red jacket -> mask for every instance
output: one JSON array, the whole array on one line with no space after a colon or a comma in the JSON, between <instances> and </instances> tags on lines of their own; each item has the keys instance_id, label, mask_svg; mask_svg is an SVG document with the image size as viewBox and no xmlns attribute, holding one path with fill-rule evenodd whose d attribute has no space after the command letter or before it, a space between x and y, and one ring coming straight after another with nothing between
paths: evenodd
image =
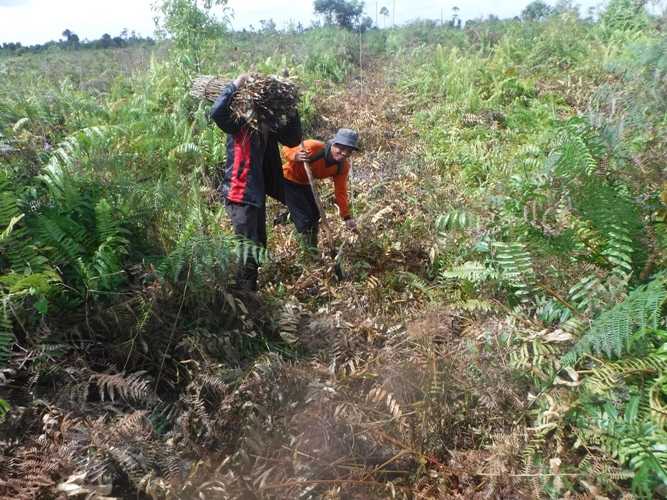
<instances>
[{"instance_id":1,"label":"red jacket","mask_svg":"<svg viewBox=\"0 0 667 500\"><path fill-rule=\"evenodd\" d=\"M306 150L310 153L311 157L320 157L309 164L315 179L332 178L334 185L336 203L340 210L340 214L343 219L351 218L348 199L348 178L350 170L350 164L348 160L344 160L341 164L334 162L330 157L329 151L330 145L316 140L305 140L304 145ZM308 180L303 163L295 161L295 155L301 151L301 146L291 148L283 147L283 154L287 162L283 166L283 174L285 178L292 182L308 186Z\"/></svg>"}]
</instances>

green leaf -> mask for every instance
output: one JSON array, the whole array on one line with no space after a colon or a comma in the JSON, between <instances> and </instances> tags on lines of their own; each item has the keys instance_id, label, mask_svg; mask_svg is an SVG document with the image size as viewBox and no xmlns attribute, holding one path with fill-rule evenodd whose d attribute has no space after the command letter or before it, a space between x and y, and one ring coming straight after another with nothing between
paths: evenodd
<instances>
[{"instance_id":1,"label":"green leaf","mask_svg":"<svg viewBox=\"0 0 667 500\"><path fill-rule=\"evenodd\" d=\"M11 407L8 402L2 399L0 399L0 422L4 419L5 415L11 410Z\"/></svg>"},{"instance_id":2,"label":"green leaf","mask_svg":"<svg viewBox=\"0 0 667 500\"><path fill-rule=\"evenodd\" d=\"M48 311L48 301L46 298L42 296L35 304L35 309L42 315L46 315Z\"/></svg>"}]
</instances>

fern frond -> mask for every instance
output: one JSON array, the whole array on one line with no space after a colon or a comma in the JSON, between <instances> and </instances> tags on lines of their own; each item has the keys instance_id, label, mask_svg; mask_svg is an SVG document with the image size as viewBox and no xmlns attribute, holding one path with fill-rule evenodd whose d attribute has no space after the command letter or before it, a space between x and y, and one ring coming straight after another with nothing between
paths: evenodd
<instances>
[{"instance_id":1,"label":"fern frond","mask_svg":"<svg viewBox=\"0 0 667 500\"><path fill-rule=\"evenodd\" d=\"M641 358L627 358L614 362L605 362L593 369L590 375L586 379L585 384L586 388L598 393L603 393L617 386L621 380L642 375L653 376L667 371L667 349L663 348Z\"/></svg>"},{"instance_id":2,"label":"fern frond","mask_svg":"<svg viewBox=\"0 0 667 500\"><path fill-rule=\"evenodd\" d=\"M111 402L115 402L116 396L129 403L149 404L155 401L155 397L151 390L151 382L146 376L146 371L139 371L129 375L119 374L95 374L91 375L90 380L96 383L99 389L100 396L103 401L107 396Z\"/></svg>"},{"instance_id":3,"label":"fern frond","mask_svg":"<svg viewBox=\"0 0 667 500\"><path fill-rule=\"evenodd\" d=\"M86 230L71 219L60 216L54 213L48 213L37 219L35 223L37 228L38 235L43 244L52 248L55 253L53 257L58 262L76 263L79 258L85 254L85 248L80 242L86 238L85 234Z\"/></svg>"},{"instance_id":4,"label":"fern frond","mask_svg":"<svg viewBox=\"0 0 667 500\"><path fill-rule=\"evenodd\" d=\"M110 132L118 128L113 126L95 126L82 129L64 139L53 151L49 162L45 170L45 175L42 179L55 187L60 187L59 176L62 174L63 170L74 166L76 161L83 151L103 147L107 144Z\"/></svg>"},{"instance_id":5,"label":"fern frond","mask_svg":"<svg viewBox=\"0 0 667 500\"><path fill-rule=\"evenodd\" d=\"M623 302L604 312L594 320L586 334L579 341L572 350L562 357L561 361L565 365L573 365L583 353L592 353L609 357L620 356L627 351L632 335L639 330L652 329L658 328L662 307L667 297L667 277L664 273L659 275L651 282L634 290Z\"/></svg>"},{"instance_id":6,"label":"fern frond","mask_svg":"<svg viewBox=\"0 0 667 500\"><path fill-rule=\"evenodd\" d=\"M632 479L634 475L632 471L619 466L617 461L607 455L602 456L587 454L581 461L578 466L581 471L586 472L591 476L597 477L603 480L622 481Z\"/></svg>"},{"instance_id":7,"label":"fern frond","mask_svg":"<svg viewBox=\"0 0 667 500\"><path fill-rule=\"evenodd\" d=\"M614 272L629 274L639 265L646 253L643 243L644 227L639 209L632 197L615 185L594 177L587 179L580 185L573 187L573 199L575 211L580 217L589 222L593 237L597 241L588 247L595 249L599 254L590 257L599 256L608 268Z\"/></svg>"},{"instance_id":8,"label":"fern frond","mask_svg":"<svg viewBox=\"0 0 667 500\"><path fill-rule=\"evenodd\" d=\"M667 449L664 444L667 438L667 433L659 430L650 421L639 424L627 424L617 420L613 420L604 426L603 442L606 448L623 463L627 463L634 472L633 489L639 494L648 498L653 494L651 483L655 480L667 486Z\"/></svg>"},{"instance_id":9,"label":"fern frond","mask_svg":"<svg viewBox=\"0 0 667 500\"><path fill-rule=\"evenodd\" d=\"M366 399L375 403L383 403L389 411L393 418L400 419L403 414L400 405L396 400L393 394L389 392L380 386L374 386L369 392Z\"/></svg>"},{"instance_id":10,"label":"fern frond","mask_svg":"<svg viewBox=\"0 0 667 500\"><path fill-rule=\"evenodd\" d=\"M615 265L612 271L623 276L631 274L633 270L632 259L634 249L632 245L633 241L629 234L628 229L616 224L611 224L608 234L607 244L602 254L608 261Z\"/></svg>"},{"instance_id":11,"label":"fern frond","mask_svg":"<svg viewBox=\"0 0 667 500\"><path fill-rule=\"evenodd\" d=\"M466 229L470 227L474 227L478 225L478 219L472 214L464 210L454 210L445 214L438 216L435 223L437 233L440 235L444 235L447 231Z\"/></svg>"},{"instance_id":12,"label":"fern frond","mask_svg":"<svg viewBox=\"0 0 667 500\"><path fill-rule=\"evenodd\" d=\"M95 206L95 227L97 235L97 239L99 243L120 238L122 232L117 215L107 200L102 197Z\"/></svg>"},{"instance_id":13,"label":"fern frond","mask_svg":"<svg viewBox=\"0 0 667 500\"><path fill-rule=\"evenodd\" d=\"M24 215L18 207L18 200L8 176L5 172L0 172L0 252L6 256L12 270L18 273L29 272L38 272L45 269L46 260L39 255L24 224Z\"/></svg>"},{"instance_id":14,"label":"fern frond","mask_svg":"<svg viewBox=\"0 0 667 500\"><path fill-rule=\"evenodd\" d=\"M667 401L667 375L663 375L657 378L647 389L648 393L649 412L654 422L660 428L665 429L667 425L667 404L664 403ZM662 372L667 374L667 369Z\"/></svg>"},{"instance_id":15,"label":"fern frond","mask_svg":"<svg viewBox=\"0 0 667 500\"><path fill-rule=\"evenodd\" d=\"M535 276L535 272L533 268L532 257L524 244L518 242L509 244L500 242L494 242L493 246L498 249L496 257L502 271L502 277L508 280L516 290L515 292L522 302L527 302L534 287Z\"/></svg>"},{"instance_id":16,"label":"fern frond","mask_svg":"<svg viewBox=\"0 0 667 500\"><path fill-rule=\"evenodd\" d=\"M569 299L572 304L576 305L579 310L584 311L589 310L598 305L598 298L606 292L600 277L594 273L580 279L569 291Z\"/></svg>"},{"instance_id":17,"label":"fern frond","mask_svg":"<svg viewBox=\"0 0 667 500\"><path fill-rule=\"evenodd\" d=\"M12 317L10 315L9 300L7 297L3 297L0 306L0 367L2 367L7 361L10 356L11 350L15 339L13 329Z\"/></svg>"},{"instance_id":18,"label":"fern frond","mask_svg":"<svg viewBox=\"0 0 667 500\"><path fill-rule=\"evenodd\" d=\"M452 309L464 311L472 313L487 313L495 311L499 308L491 302L481 299L469 299L467 300L455 302L451 304Z\"/></svg>"},{"instance_id":19,"label":"fern frond","mask_svg":"<svg viewBox=\"0 0 667 500\"><path fill-rule=\"evenodd\" d=\"M558 350L556 346L539 340L526 341L522 343L519 349L515 349L510 352L510 363L512 367L529 372L539 381L549 381L557 370L556 365L557 360L556 355Z\"/></svg>"},{"instance_id":20,"label":"fern frond","mask_svg":"<svg viewBox=\"0 0 667 500\"><path fill-rule=\"evenodd\" d=\"M125 273L122 267L121 257L126 253L126 247L127 241L121 238L110 237L100 245L88 262L79 259L80 267L83 276L85 277L84 282L87 288L104 291L116 289L122 282Z\"/></svg>"},{"instance_id":21,"label":"fern frond","mask_svg":"<svg viewBox=\"0 0 667 500\"><path fill-rule=\"evenodd\" d=\"M570 334L575 338L580 336L582 332L586 329L586 323L580 319L575 317L572 317L565 322L561 326L562 330Z\"/></svg>"},{"instance_id":22,"label":"fern frond","mask_svg":"<svg viewBox=\"0 0 667 500\"><path fill-rule=\"evenodd\" d=\"M498 278L498 272L487 266L485 263L477 261L468 261L461 265L453 267L451 270L443 271L440 275L442 279L456 279L469 281L473 283L480 283L492 279Z\"/></svg>"},{"instance_id":23,"label":"fern frond","mask_svg":"<svg viewBox=\"0 0 667 500\"><path fill-rule=\"evenodd\" d=\"M11 234L16 224L21 221L25 214L19 214L19 215L12 217L6 225L5 229L0 234L0 244L7 240Z\"/></svg>"},{"instance_id":24,"label":"fern frond","mask_svg":"<svg viewBox=\"0 0 667 500\"><path fill-rule=\"evenodd\" d=\"M589 176L594 173L597 167L597 161L593 156L585 140L577 131L569 126L561 131L559 140L560 146L555 154L557 159L553 162L556 168L556 174L568 178L576 178L582 175Z\"/></svg>"},{"instance_id":25,"label":"fern frond","mask_svg":"<svg viewBox=\"0 0 667 500\"><path fill-rule=\"evenodd\" d=\"M192 143L184 143L172 149L169 153L169 158L174 158L181 155L201 155L202 151L200 147L196 144Z\"/></svg>"},{"instance_id":26,"label":"fern frond","mask_svg":"<svg viewBox=\"0 0 667 500\"><path fill-rule=\"evenodd\" d=\"M279 321L279 330L281 338L288 344L294 344L298 342L299 329L303 313L302 306L298 303L287 303L283 308Z\"/></svg>"},{"instance_id":27,"label":"fern frond","mask_svg":"<svg viewBox=\"0 0 667 500\"><path fill-rule=\"evenodd\" d=\"M236 238L223 235L210 235L200 234L198 229L194 228L183 233L177 242L176 246L158 266L158 273L163 276L174 281L179 280L185 269L190 269L191 279L203 282L205 279L224 278L232 263L242 251L243 244L239 243Z\"/></svg>"}]
</instances>

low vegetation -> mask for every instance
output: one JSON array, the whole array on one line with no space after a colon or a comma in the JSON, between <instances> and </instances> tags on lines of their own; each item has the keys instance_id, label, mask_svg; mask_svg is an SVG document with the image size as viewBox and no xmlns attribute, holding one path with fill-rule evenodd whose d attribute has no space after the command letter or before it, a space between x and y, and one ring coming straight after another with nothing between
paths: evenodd
<instances>
[{"instance_id":1,"label":"low vegetation","mask_svg":"<svg viewBox=\"0 0 667 500\"><path fill-rule=\"evenodd\" d=\"M166 43L76 54L71 50L0 57L0 456L0 497L31 498L658 498L667 494L666 256L667 58L666 19L629 0L613 0L595 21L563 6L554 10L536 1L521 19L469 21L463 29L426 22L360 33L331 25L295 32L231 33L191 1L164 1ZM337 282L328 259L304 254L290 226L273 224L267 256L236 242L218 199L219 165L225 160L224 136L206 117L210 104L189 95L197 75L280 74L286 69L301 89L300 111L309 137L326 138L343 125L361 130L363 151L353 159L352 198L360 235L334 228L347 280ZM238 295L231 286L239 251L260 253L262 290L258 296ZM331 187L321 185L323 201L333 210ZM282 210L271 204L269 221Z\"/></svg>"}]
</instances>

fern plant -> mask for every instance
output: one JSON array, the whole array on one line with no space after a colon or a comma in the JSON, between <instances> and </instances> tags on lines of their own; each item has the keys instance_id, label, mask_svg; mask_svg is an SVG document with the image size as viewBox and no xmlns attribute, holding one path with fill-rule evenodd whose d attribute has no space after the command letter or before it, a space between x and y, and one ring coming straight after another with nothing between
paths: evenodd
<instances>
[{"instance_id":1,"label":"fern plant","mask_svg":"<svg viewBox=\"0 0 667 500\"><path fill-rule=\"evenodd\" d=\"M7 173L0 170L0 366L8 359L14 340L13 326L14 318L24 315L24 306L28 298L33 298L32 302L39 313L45 314L48 303L46 297L50 294L59 278L40 253L25 225L24 215L19 208L20 201Z\"/></svg>"},{"instance_id":2,"label":"fern plant","mask_svg":"<svg viewBox=\"0 0 667 500\"><path fill-rule=\"evenodd\" d=\"M475 283L481 283L490 279L496 279L499 277L499 273L491 267L480 261L467 261L461 265L455 266L449 270L443 271L441 274L441 279L451 279L466 280Z\"/></svg>"},{"instance_id":3,"label":"fern plant","mask_svg":"<svg viewBox=\"0 0 667 500\"><path fill-rule=\"evenodd\" d=\"M572 350L563 356L561 361L565 365L573 365L584 354L604 355L610 358L618 357L628 352L633 336L648 329L657 329L662 318L662 310L667 294L667 276L663 272L648 284L639 287L629 294L625 300L606 311L594 320L587 332L577 343Z\"/></svg>"},{"instance_id":4,"label":"fern plant","mask_svg":"<svg viewBox=\"0 0 667 500\"><path fill-rule=\"evenodd\" d=\"M630 274L635 269L641 266L645 257L643 224L639 208L628 189L627 185L608 175L599 166L607 152L601 138L601 134L577 118L569 122L561 129L555 150L547 161L547 165L553 165L552 173L556 181L566 189L575 214L588 225L587 239L583 241L589 253L588 259L604 265L612 272Z\"/></svg>"},{"instance_id":5,"label":"fern plant","mask_svg":"<svg viewBox=\"0 0 667 500\"><path fill-rule=\"evenodd\" d=\"M13 327L9 307L9 300L3 297L2 303L0 305L0 366L4 366L10 355L10 351L14 341Z\"/></svg>"},{"instance_id":6,"label":"fern plant","mask_svg":"<svg viewBox=\"0 0 667 500\"><path fill-rule=\"evenodd\" d=\"M645 356L637 357L625 357L619 361L603 363L591 371L591 374L585 379L586 388L592 392L598 393L602 394L616 387L620 381L624 381L631 378L654 377L663 373L667 370L667 349L661 348ZM659 385L650 385L650 391L661 390ZM653 395L645 399L653 399ZM660 416L658 411L656 417ZM658 402L656 399L656 406Z\"/></svg>"},{"instance_id":7,"label":"fern plant","mask_svg":"<svg viewBox=\"0 0 667 500\"><path fill-rule=\"evenodd\" d=\"M587 448L597 447L631 469L633 489L641 498L650 498L658 485L667 486L667 434L665 430L665 398L667 394L664 374L667 369L667 349L664 340L667 335L662 328L664 320L664 304L667 297L667 275L661 272L650 282L633 290L626 299L600 314L591 324L588 330L572 349L561 358L562 365L571 367L586 355L591 361L577 389L578 397L568 415L580 442Z\"/></svg>"},{"instance_id":8,"label":"fern plant","mask_svg":"<svg viewBox=\"0 0 667 500\"><path fill-rule=\"evenodd\" d=\"M641 498L652 499L658 485L667 485L667 450L664 444L667 440L667 434L664 429L632 412L621 414L610 404L600 405L588 404L576 411L573 423L580 429L577 434L582 444L599 447L613 457L621 464L629 467L632 473L632 483L634 492Z\"/></svg>"},{"instance_id":9,"label":"fern plant","mask_svg":"<svg viewBox=\"0 0 667 500\"><path fill-rule=\"evenodd\" d=\"M510 244L501 242L496 242L492 245L497 249L496 259L502 272L502 276L512 285L518 298L523 302L528 302L534 289L535 281L535 273L531 255L524 244L516 242Z\"/></svg>"}]
</instances>

